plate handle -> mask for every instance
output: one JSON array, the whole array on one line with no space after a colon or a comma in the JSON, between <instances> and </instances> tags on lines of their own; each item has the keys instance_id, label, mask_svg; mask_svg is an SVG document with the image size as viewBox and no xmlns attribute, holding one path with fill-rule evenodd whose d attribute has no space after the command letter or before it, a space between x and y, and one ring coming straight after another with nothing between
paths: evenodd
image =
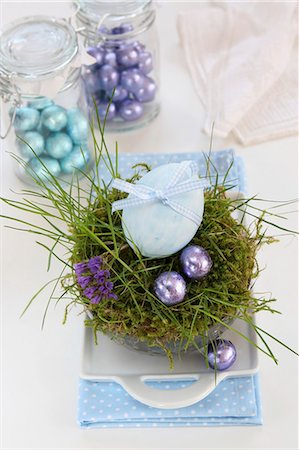
<instances>
[{"instance_id":1,"label":"plate handle","mask_svg":"<svg viewBox=\"0 0 299 450\"><path fill-rule=\"evenodd\" d=\"M217 373L216 380L214 372L209 373L211 374L199 374L197 379L190 385L181 389L158 389L145 383L145 381L177 381L181 379L176 375L174 378L169 378L154 376L144 376L128 375L114 378L133 398L149 406L162 409L172 409L190 406L206 397L209 393L213 391L218 384L227 376L225 373ZM188 379L194 380L194 374L189 377L185 374L181 381Z\"/></svg>"}]
</instances>

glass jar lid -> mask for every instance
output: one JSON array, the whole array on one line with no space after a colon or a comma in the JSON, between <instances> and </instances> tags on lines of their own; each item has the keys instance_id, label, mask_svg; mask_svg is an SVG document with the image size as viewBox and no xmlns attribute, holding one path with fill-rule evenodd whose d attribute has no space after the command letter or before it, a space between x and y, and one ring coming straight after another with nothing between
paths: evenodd
<instances>
[{"instance_id":1,"label":"glass jar lid","mask_svg":"<svg viewBox=\"0 0 299 450\"><path fill-rule=\"evenodd\" d=\"M134 30L129 32L122 31L123 36L138 34L143 29L151 25L155 15L152 5L152 0L130 0L126 1L112 0L97 0L92 2L89 0L75 0L74 3L77 9L76 15L78 24L82 29L80 30L81 34L88 37L100 34L102 38L105 38L105 34L110 35L108 39L118 39L117 33L110 33L108 28L112 28L127 20L134 26Z\"/></svg>"},{"instance_id":2,"label":"glass jar lid","mask_svg":"<svg viewBox=\"0 0 299 450\"><path fill-rule=\"evenodd\" d=\"M1 30L0 35L1 39L0 50L1 69L3 75L10 76L32 80L54 77L59 72L63 72L65 69L78 53L78 45L76 33L70 23L63 19L41 16L34 16L20 19L11 23L5 28Z\"/></svg>"},{"instance_id":3,"label":"glass jar lid","mask_svg":"<svg viewBox=\"0 0 299 450\"><path fill-rule=\"evenodd\" d=\"M86 15L90 18L96 20L103 14L115 15L124 17L133 13L138 13L138 10L144 10L153 0L141 0L125 1L113 0L105 1L99 0L91 2L90 0L77 0L77 4L80 8L80 12Z\"/></svg>"}]
</instances>

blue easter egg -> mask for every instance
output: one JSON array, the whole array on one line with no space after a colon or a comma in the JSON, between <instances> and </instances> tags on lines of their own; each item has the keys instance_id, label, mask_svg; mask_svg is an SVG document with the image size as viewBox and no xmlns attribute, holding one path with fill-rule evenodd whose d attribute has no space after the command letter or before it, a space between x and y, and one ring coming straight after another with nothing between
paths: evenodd
<instances>
[{"instance_id":1,"label":"blue easter egg","mask_svg":"<svg viewBox=\"0 0 299 450\"><path fill-rule=\"evenodd\" d=\"M69 136L65 133L61 132L55 132L57 133L53 133L47 138L46 143L46 150L49 155L54 158L60 159L65 157L67 155L72 151L73 145L72 141Z\"/></svg>"},{"instance_id":2,"label":"blue easter egg","mask_svg":"<svg viewBox=\"0 0 299 450\"><path fill-rule=\"evenodd\" d=\"M36 109L41 110L49 106L53 105L53 101L46 97L42 96L34 99L29 102L28 101L28 106Z\"/></svg>"},{"instance_id":3,"label":"blue easter egg","mask_svg":"<svg viewBox=\"0 0 299 450\"><path fill-rule=\"evenodd\" d=\"M42 135L45 140L46 140L46 139L51 133L49 129L43 126L44 125L40 122L37 128L36 129L37 132Z\"/></svg>"},{"instance_id":4,"label":"blue easter egg","mask_svg":"<svg viewBox=\"0 0 299 450\"><path fill-rule=\"evenodd\" d=\"M42 154L45 148L45 142L43 136L39 133L35 131L29 131L22 134L21 137L24 142L17 138L17 144L19 152L22 158L28 160L36 155L38 156Z\"/></svg>"},{"instance_id":5,"label":"blue easter egg","mask_svg":"<svg viewBox=\"0 0 299 450\"><path fill-rule=\"evenodd\" d=\"M84 144L80 146L74 146L72 152L60 161L62 171L66 174L71 174L77 169L81 170L85 170L91 158L89 150L87 144Z\"/></svg>"},{"instance_id":6,"label":"blue easter egg","mask_svg":"<svg viewBox=\"0 0 299 450\"><path fill-rule=\"evenodd\" d=\"M22 108L17 108L14 121L14 128L19 131L26 131L33 130L38 126L39 122L40 116L39 112L35 109L30 107L20 107Z\"/></svg>"},{"instance_id":7,"label":"blue easter egg","mask_svg":"<svg viewBox=\"0 0 299 450\"><path fill-rule=\"evenodd\" d=\"M122 215L122 227L128 243L133 249L137 247L143 256L159 258L172 255L186 246L194 236L198 229L199 225L183 215L177 212L161 200L157 200L138 206L131 206L124 209ZM170 163L156 168L144 175L137 183L162 191L167 187L172 178L174 173L178 168L180 164L176 163ZM171 199L176 203L194 212L202 218L204 206L204 197L203 190L199 188L197 189L172 196ZM190 168L187 168L179 182L198 179L198 175L192 175ZM127 198L136 198L132 193Z\"/></svg>"},{"instance_id":8,"label":"blue easter egg","mask_svg":"<svg viewBox=\"0 0 299 450\"><path fill-rule=\"evenodd\" d=\"M67 115L65 109L57 105L53 105L44 109L41 114L41 119L42 123L45 127L51 131L59 131L67 125Z\"/></svg>"},{"instance_id":9,"label":"blue easter egg","mask_svg":"<svg viewBox=\"0 0 299 450\"><path fill-rule=\"evenodd\" d=\"M82 142L86 142L88 138L89 127L88 122L84 115L82 114L80 110L76 108L73 108L67 111L68 122L67 125L67 131L70 137L75 144L79 144Z\"/></svg>"},{"instance_id":10,"label":"blue easter egg","mask_svg":"<svg viewBox=\"0 0 299 450\"><path fill-rule=\"evenodd\" d=\"M51 175L56 177L60 174L61 170L59 162L55 159L47 156L42 156L38 158L32 158L28 164L28 169L33 172L33 176L35 176L43 180L51 179Z\"/></svg>"}]
</instances>

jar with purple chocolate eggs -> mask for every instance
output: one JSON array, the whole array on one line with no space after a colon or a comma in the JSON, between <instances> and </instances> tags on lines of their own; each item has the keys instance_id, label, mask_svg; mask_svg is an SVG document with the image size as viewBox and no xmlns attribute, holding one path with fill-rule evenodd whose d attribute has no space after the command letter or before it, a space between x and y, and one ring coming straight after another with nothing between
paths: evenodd
<instances>
[{"instance_id":1,"label":"jar with purple chocolate eggs","mask_svg":"<svg viewBox=\"0 0 299 450\"><path fill-rule=\"evenodd\" d=\"M155 23L155 10L151 0L119 1L95 1L77 0L78 11L75 17L87 51L94 59L94 63L83 67L82 76L84 81L87 99L89 106L90 117L95 119L95 108L101 121L106 123L106 128L111 131L123 131L138 128L147 124L157 116L160 108L159 97L159 57L158 40Z\"/></svg>"},{"instance_id":2,"label":"jar with purple chocolate eggs","mask_svg":"<svg viewBox=\"0 0 299 450\"><path fill-rule=\"evenodd\" d=\"M88 145L89 135L88 111L80 71L79 48L76 32L69 21L45 16L31 16L11 23L1 30L0 63L0 94L6 108L2 108L5 119L0 131L4 149L12 153L16 162L17 175L26 183L33 184L32 176L42 183L54 182L58 179L68 183L90 169L93 163L92 152L93 147Z\"/></svg>"}]
</instances>

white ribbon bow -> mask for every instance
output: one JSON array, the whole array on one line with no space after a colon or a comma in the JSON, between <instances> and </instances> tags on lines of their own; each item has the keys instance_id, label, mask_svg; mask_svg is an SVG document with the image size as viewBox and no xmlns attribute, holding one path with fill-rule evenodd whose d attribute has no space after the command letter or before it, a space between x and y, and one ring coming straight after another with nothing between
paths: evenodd
<instances>
[{"instance_id":1,"label":"white ribbon bow","mask_svg":"<svg viewBox=\"0 0 299 450\"><path fill-rule=\"evenodd\" d=\"M117 210L121 210L128 207L140 206L150 202L155 202L159 201L185 217L193 221L196 225L200 225L202 217L200 216L190 209L174 201L172 197L177 195L198 189L203 189L210 184L202 179L180 181L186 170L191 169L191 177L198 174L198 167L196 161L185 161L180 163L169 183L162 189L157 189L141 184L132 184L121 179L115 178L110 186L114 188L126 193L135 195L134 197L116 201L112 205L112 213Z\"/></svg>"}]
</instances>

